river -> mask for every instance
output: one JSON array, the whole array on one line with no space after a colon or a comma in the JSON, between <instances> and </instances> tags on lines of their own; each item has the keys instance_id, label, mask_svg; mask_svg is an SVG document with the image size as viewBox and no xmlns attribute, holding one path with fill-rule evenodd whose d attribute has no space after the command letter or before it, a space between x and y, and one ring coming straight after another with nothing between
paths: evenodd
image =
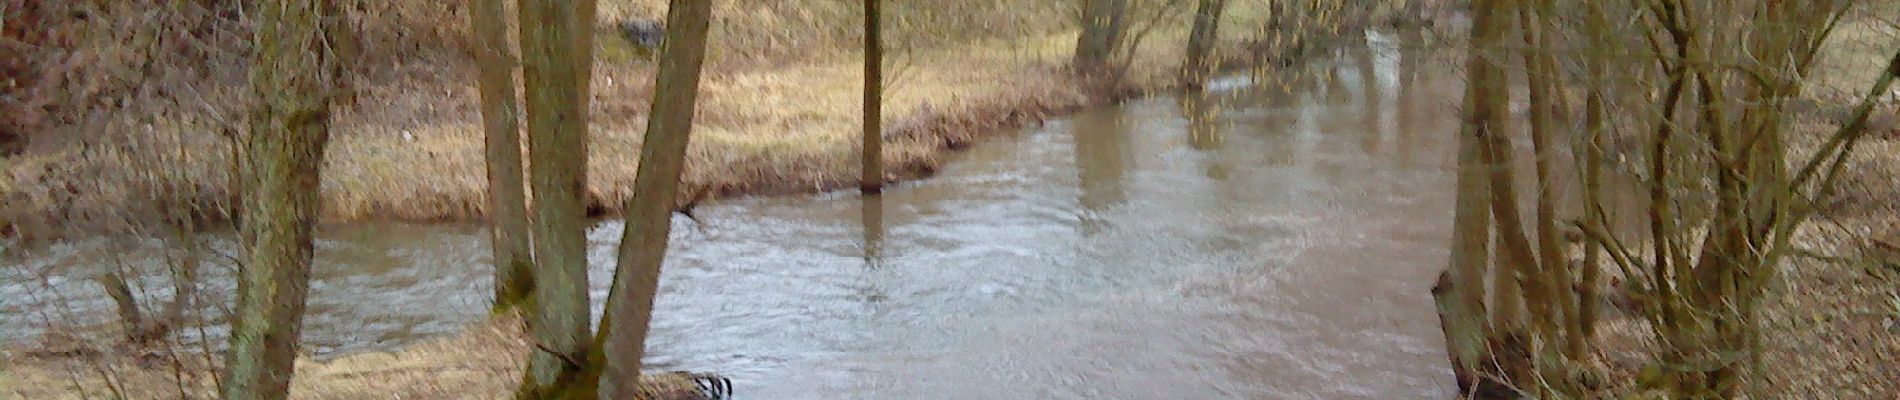
<instances>
[{"instance_id":1,"label":"river","mask_svg":"<svg viewBox=\"0 0 1900 400\"><path fill-rule=\"evenodd\" d=\"M1265 81L1229 77L1213 82L1205 95L1152 97L1099 107L991 139L955 156L935 177L894 186L880 197L863 198L851 192L720 201L698 208L699 222L677 217L648 345L651 369L715 371L731 377L743 399L1234 398L1449 398L1454 391L1429 287L1446 260L1454 176L1451 172L1459 81L1448 66L1412 59L1375 34L1369 48L1349 49L1298 68L1306 78ZM323 227L305 332L306 347L319 356L390 348L456 332L485 317L491 275L485 234L478 226L375 223ZM93 283L60 271L140 253L160 244L91 241L64 244L36 252L23 267L0 270L0 339L20 339L44 330L48 321L98 321L112 309ZM621 223L605 220L589 230L593 299L597 307L604 298ZM234 253L228 238L210 240L217 252ZM229 284L206 288L215 296L229 296ZM129 262L151 268L155 256Z\"/></svg>"}]
</instances>

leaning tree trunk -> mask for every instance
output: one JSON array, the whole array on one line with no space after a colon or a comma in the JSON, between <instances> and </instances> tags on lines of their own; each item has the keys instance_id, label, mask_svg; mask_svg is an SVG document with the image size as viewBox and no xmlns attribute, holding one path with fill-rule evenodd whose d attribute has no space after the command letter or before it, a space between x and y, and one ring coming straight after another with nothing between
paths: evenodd
<instances>
[{"instance_id":1,"label":"leaning tree trunk","mask_svg":"<svg viewBox=\"0 0 1900 400\"><path fill-rule=\"evenodd\" d=\"M1226 4L1226 0L1200 0L1188 40L1182 77L1189 86L1198 87L1204 83L1214 68L1213 49L1218 39L1218 26Z\"/></svg>"},{"instance_id":2,"label":"leaning tree trunk","mask_svg":"<svg viewBox=\"0 0 1900 400\"><path fill-rule=\"evenodd\" d=\"M250 132L246 140L241 234L246 260L239 272L235 314L220 397L228 400L281 399L287 397L308 288L314 223L319 209L320 166L328 137L331 96L342 69L330 48L340 15L332 0L274 0L259 3L255 39L255 53L250 80L257 104L249 117Z\"/></svg>"},{"instance_id":3,"label":"leaning tree trunk","mask_svg":"<svg viewBox=\"0 0 1900 400\"><path fill-rule=\"evenodd\" d=\"M515 61L509 49L507 29L509 23L504 0L471 0L469 8L471 28L475 34L478 82L485 135L485 155L487 164L489 224L495 273L493 310L497 312L512 310L528 301L533 290L533 267L517 112L517 99L514 76Z\"/></svg>"},{"instance_id":4,"label":"leaning tree trunk","mask_svg":"<svg viewBox=\"0 0 1900 400\"><path fill-rule=\"evenodd\" d=\"M587 134L587 78L591 62L582 57L590 33L591 16L580 3L551 0L524 0L520 6L521 45L524 63L530 182L535 199L533 230L534 274L533 311L528 323L535 349L516 397L538 399L595 397L599 367L591 365L589 354L598 350L590 346L584 195L586 186Z\"/></svg>"},{"instance_id":5,"label":"leaning tree trunk","mask_svg":"<svg viewBox=\"0 0 1900 400\"><path fill-rule=\"evenodd\" d=\"M672 0L669 6L666 37L664 41L645 141L642 147L633 196L626 206L624 231L617 255L618 264L608 302L608 319L601 324L610 355L606 362L616 398L634 398L647 334L670 229L670 217L675 204L690 133L711 11L711 3L703 0Z\"/></svg>"},{"instance_id":6,"label":"leaning tree trunk","mask_svg":"<svg viewBox=\"0 0 1900 400\"><path fill-rule=\"evenodd\" d=\"M864 0L865 22L865 45L863 109L863 133L861 179L860 184L861 192L865 194L875 194L881 192L883 181L881 123L881 94L883 89L881 68L882 56L882 47L880 36L878 0Z\"/></svg>"}]
</instances>

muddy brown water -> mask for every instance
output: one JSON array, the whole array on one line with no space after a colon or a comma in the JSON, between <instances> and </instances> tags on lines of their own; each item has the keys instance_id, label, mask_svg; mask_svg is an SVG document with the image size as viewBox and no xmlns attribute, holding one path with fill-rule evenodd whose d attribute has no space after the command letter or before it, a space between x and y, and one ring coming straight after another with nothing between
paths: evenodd
<instances>
[{"instance_id":1,"label":"muddy brown water","mask_svg":"<svg viewBox=\"0 0 1900 400\"><path fill-rule=\"evenodd\" d=\"M715 371L732 377L742 399L1221 398L1448 398L1454 391L1428 287L1446 260L1452 197L1455 107L1460 92L1453 70L1439 63L1419 64L1375 34L1372 49L1302 66L1308 78L1256 82L1238 77L1216 80L1205 95L1156 97L1096 108L977 145L932 178L900 185L868 200L851 193L731 200L700 207L700 223L677 217L649 343L651 369ZM490 280L485 234L477 226L365 224L323 228L304 338L308 350L321 356L391 348L456 332L485 317ZM111 268L160 268L155 242L67 243L29 253L17 267L0 269L0 339L21 340L55 325L104 321L112 305L81 272ZM621 224L607 220L589 230L593 302L603 303ZM214 252L234 253L228 238L212 238ZM163 279L140 280L142 288L163 294ZM228 297L231 287L213 284L211 296Z\"/></svg>"}]
</instances>

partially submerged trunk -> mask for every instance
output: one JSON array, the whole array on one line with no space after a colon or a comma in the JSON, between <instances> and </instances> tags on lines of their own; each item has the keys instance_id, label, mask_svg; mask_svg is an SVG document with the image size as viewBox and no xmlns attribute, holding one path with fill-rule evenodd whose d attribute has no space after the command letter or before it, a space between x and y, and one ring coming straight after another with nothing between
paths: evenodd
<instances>
[{"instance_id":1,"label":"partially submerged trunk","mask_svg":"<svg viewBox=\"0 0 1900 400\"><path fill-rule=\"evenodd\" d=\"M863 194L876 194L881 192L884 179L881 160L882 156L881 99L883 86L881 69L882 57L882 46L880 35L878 0L864 0L865 24L863 95L862 121L862 155L860 189Z\"/></svg>"}]
</instances>

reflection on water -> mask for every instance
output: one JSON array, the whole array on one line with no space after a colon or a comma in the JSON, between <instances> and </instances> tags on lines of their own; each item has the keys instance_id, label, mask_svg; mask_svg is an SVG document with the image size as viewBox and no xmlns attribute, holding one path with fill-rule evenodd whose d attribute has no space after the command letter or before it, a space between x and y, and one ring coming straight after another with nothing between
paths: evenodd
<instances>
[{"instance_id":1,"label":"reflection on water","mask_svg":"<svg viewBox=\"0 0 1900 400\"><path fill-rule=\"evenodd\" d=\"M1417 75L1398 70L1392 45L1375 36L1369 55L1310 66L1325 79L1301 79L1290 85L1227 86L1203 95L1154 98L1094 109L976 147L933 177L865 198L849 193L738 200L699 207L702 226L676 226L656 306L647 361L652 368L716 371L732 376L742 396L758 399L917 398L1445 398L1452 391L1428 286L1445 259L1452 185L1450 167L1456 83L1446 70ZM384 348L450 332L485 315L489 278L485 235L476 227L378 224L324 229L306 337L317 351ZM594 304L602 304L621 224L609 220L589 229ZM47 292L88 299L97 290L60 280ZM7 336L36 320L7 303ZM32 277L6 271L4 294L24 293ZM1386 101L1401 115L1386 121ZM41 270L61 260L39 257ZM209 289L228 297L229 287Z\"/></svg>"}]
</instances>

